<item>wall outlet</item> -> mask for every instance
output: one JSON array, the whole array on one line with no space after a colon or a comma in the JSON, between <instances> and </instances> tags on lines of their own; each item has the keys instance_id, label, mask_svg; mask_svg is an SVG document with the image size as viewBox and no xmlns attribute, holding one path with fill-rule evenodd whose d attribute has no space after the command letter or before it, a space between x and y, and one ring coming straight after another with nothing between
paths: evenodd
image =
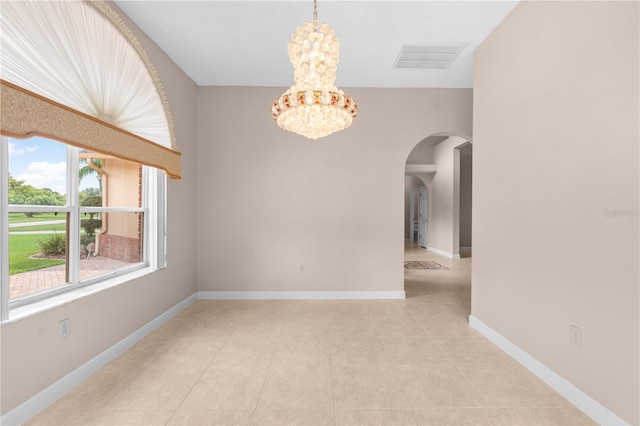
<instances>
[{"instance_id":1,"label":"wall outlet","mask_svg":"<svg viewBox=\"0 0 640 426\"><path fill-rule=\"evenodd\" d=\"M570 325L570 343L580 347L582 343L581 330L578 326Z\"/></svg>"},{"instance_id":2,"label":"wall outlet","mask_svg":"<svg viewBox=\"0 0 640 426\"><path fill-rule=\"evenodd\" d=\"M305 265L303 264L302 263L299 267L299 271L301 272L305 272Z\"/></svg>"},{"instance_id":3,"label":"wall outlet","mask_svg":"<svg viewBox=\"0 0 640 426\"><path fill-rule=\"evenodd\" d=\"M62 338L67 337L70 333L70 321L67 317L67 319L61 320L59 323L59 334L60 338Z\"/></svg>"}]
</instances>

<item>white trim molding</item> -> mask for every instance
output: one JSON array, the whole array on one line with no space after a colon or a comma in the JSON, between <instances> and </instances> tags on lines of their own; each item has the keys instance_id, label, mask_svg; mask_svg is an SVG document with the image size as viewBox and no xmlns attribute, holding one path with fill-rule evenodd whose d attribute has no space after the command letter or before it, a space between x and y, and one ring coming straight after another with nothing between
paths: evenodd
<instances>
[{"instance_id":1,"label":"white trim molding","mask_svg":"<svg viewBox=\"0 0 640 426\"><path fill-rule=\"evenodd\" d=\"M452 259L457 260L455 259L460 259L460 254L457 254L446 252L443 250L433 247L427 247L427 251L431 251L433 252Z\"/></svg>"},{"instance_id":2,"label":"white trim molding","mask_svg":"<svg viewBox=\"0 0 640 426\"><path fill-rule=\"evenodd\" d=\"M600 425L628 425L629 423L624 420L569 382L490 327L474 316L470 314L469 319L469 324L488 339L547 384Z\"/></svg>"},{"instance_id":3,"label":"white trim molding","mask_svg":"<svg viewBox=\"0 0 640 426\"><path fill-rule=\"evenodd\" d=\"M405 291L198 291L198 300L337 300L360 299L405 299Z\"/></svg>"},{"instance_id":4,"label":"white trim molding","mask_svg":"<svg viewBox=\"0 0 640 426\"><path fill-rule=\"evenodd\" d=\"M2 416L0 422L3 426L17 426L26 422L35 415L63 396L76 386L91 376L111 361L125 352L150 333L166 322L188 306L197 300L197 294L194 293L137 330L60 379Z\"/></svg>"}]
</instances>

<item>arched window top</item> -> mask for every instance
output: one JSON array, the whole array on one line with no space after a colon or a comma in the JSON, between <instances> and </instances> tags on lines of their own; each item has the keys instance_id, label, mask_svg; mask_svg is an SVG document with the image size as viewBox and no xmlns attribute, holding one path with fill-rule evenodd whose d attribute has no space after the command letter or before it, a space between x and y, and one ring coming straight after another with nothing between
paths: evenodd
<instances>
[{"instance_id":1,"label":"arched window top","mask_svg":"<svg viewBox=\"0 0 640 426\"><path fill-rule=\"evenodd\" d=\"M2 3L1 24L1 48L2 56L0 75L2 79L43 97L110 124L166 148L175 149L175 139L170 111L157 74L140 44L119 16L102 1L12 1Z\"/></svg>"}]
</instances>

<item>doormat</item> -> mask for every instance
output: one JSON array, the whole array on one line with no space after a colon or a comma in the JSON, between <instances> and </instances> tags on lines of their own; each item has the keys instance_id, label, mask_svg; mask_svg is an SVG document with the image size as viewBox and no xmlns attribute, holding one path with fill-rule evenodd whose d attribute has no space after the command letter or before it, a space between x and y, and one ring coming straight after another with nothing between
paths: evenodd
<instances>
[{"instance_id":1,"label":"doormat","mask_svg":"<svg viewBox=\"0 0 640 426\"><path fill-rule=\"evenodd\" d=\"M409 261L404 263L404 267L407 269L449 269L434 261Z\"/></svg>"}]
</instances>

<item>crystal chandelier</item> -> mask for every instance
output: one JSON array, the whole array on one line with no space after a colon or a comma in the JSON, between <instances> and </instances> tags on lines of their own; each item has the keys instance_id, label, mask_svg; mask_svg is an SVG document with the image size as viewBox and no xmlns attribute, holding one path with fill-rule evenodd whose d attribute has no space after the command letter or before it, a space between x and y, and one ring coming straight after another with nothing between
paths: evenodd
<instances>
[{"instance_id":1,"label":"crystal chandelier","mask_svg":"<svg viewBox=\"0 0 640 426\"><path fill-rule=\"evenodd\" d=\"M296 29L288 46L288 52L294 68L294 84L285 93L275 100L271 108L272 116L281 128L304 136L311 139L317 139L349 127L358 114L358 108L355 100L346 95L334 85L339 54L339 43L334 31L326 24L319 26L317 18L317 0L314 0L314 8L313 23L306 22Z\"/></svg>"}]
</instances>

